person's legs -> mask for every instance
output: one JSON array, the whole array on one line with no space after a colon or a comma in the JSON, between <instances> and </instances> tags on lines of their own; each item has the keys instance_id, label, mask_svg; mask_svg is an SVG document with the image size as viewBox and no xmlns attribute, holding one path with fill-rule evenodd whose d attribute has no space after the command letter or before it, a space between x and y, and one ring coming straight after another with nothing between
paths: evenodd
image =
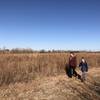
<instances>
[{"instance_id":1,"label":"person's legs","mask_svg":"<svg viewBox=\"0 0 100 100\"><path fill-rule=\"evenodd\" d=\"M86 80L86 73L84 72L82 72L82 82Z\"/></svg>"},{"instance_id":2,"label":"person's legs","mask_svg":"<svg viewBox=\"0 0 100 100\"><path fill-rule=\"evenodd\" d=\"M86 72L84 72L83 79L86 80Z\"/></svg>"},{"instance_id":3,"label":"person's legs","mask_svg":"<svg viewBox=\"0 0 100 100\"><path fill-rule=\"evenodd\" d=\"M69 72L69 77L72 78L73 72L73 71L72 67L69 67L69 71L68 74Z\"/></svg>"},{"instance_id":4,"label":"person's legs","mask_svg":"<svg viewBox=\"0 0 100 100\"><path fill-rule=\"evenodd\" d=\"M73 75L76 77L78 75L76 71L75 72L75 68L73 68Z\"/></svg>"}]
</instances>

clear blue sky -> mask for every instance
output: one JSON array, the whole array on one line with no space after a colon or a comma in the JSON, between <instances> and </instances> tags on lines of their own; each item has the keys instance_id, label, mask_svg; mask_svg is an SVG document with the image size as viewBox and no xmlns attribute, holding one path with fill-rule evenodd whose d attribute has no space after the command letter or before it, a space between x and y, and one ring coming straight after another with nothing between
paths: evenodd
<instances>
[{"instance_id":1,"label":"clear blue sky","mask_svg":"<svg viewBox=\"0 0 100 100\"><path fill-rule=\"evenodd\" d=\"M67 50L65 49L84 50L100 50L100 0L0 0L0 49L4 46L8 48L15 48L17 47L22 48L43 49L62 49Z\"/></svg>"}]
</instances>

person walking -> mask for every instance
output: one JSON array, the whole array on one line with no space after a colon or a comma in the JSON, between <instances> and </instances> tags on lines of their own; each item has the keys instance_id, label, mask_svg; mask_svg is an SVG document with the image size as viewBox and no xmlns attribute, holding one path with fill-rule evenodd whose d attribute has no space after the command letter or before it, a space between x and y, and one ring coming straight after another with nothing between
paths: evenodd
<instances>
[{"instance_id":1,"label":"person walking","mask_svg":"<svg viewBox=\"0 0 100 100\"><path fill-rule=\"evenodd\" d=\"M80 61L79 66L81 69L82 74L81 76L81 80L83 83L86 79L86 72L88 72L88 65L85 59L84 58L83 56L81 59L81 63Z\"/></svg>"},{"instance_id":2,"label":"person walking","mask_svg":"<svg viewBox=\"0 0 100 100\"><path fill-rule=\"evenodd\" d=\"M70 53L69 62L69 68L68 75L71 79L73 75L76 77L78 75L76 71L75 70L77 65L77 61L76 56L73 52Z\"/></svg>"}]
</instances>

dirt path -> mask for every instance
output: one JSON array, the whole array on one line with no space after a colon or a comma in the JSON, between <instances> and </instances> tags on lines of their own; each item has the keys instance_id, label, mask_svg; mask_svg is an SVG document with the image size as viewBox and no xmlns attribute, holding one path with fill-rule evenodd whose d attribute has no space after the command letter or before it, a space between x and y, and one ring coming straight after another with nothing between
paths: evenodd
<instances>
[{"instance_id":1,"label":"dirt path","mask_svg":"<svg viewBox=\"0 0 100 100\"><path fill-rule=\"evenodd\" d=\"M39 79L39 78L34 81L31 81L27 83L21 83L11 84L8 86L0 87L0 100L100 100L100 68L96 68L98 69L91 69L88 73L88 77L86 82L84 83L83 83L79 80L73 77L72 79L69 78L65 75L59 75L59 76L43 78Z\"/></svg>"}]
</instances>

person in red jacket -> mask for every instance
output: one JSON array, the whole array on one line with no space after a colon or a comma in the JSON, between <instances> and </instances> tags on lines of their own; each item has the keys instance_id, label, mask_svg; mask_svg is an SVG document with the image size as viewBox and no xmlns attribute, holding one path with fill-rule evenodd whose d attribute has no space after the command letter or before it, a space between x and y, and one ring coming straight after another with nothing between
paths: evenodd
<instances>
[{"instance_id":1,"label":"person in red jacket","mask_svg":"<svg viewBox=\"0 0 100 100\"><path fill-rule=\"evenodd\" d=\"M76 77L78 75L76 71L75 71L77 64L77 60L76 55L72 52L70 53L69 62L69 70L68 74L69 72L69 77L73 78L71 77L74 75Z\"/></svg>"}]
</instances>

